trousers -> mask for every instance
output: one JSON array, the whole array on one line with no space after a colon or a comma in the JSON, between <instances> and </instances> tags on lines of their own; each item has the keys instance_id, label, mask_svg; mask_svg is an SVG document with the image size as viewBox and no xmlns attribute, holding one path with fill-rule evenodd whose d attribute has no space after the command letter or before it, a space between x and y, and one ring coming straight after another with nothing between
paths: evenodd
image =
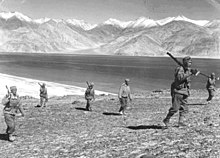
<instances>
[{"instance_id":1,"label":"trousers","mask_svg":"<svg viewBox=\"0 0 220 158\"><path fill-rule=\"evenodd\" d=\"M40 106L43 107L41 106L46 106L47 100L48 102L47 98L43 97L40 97Z\"/></svg>"},{"instance_id":2,"label":"trousers","mask_svg":"<svg viewBox=\"0 0 220 158\"><path fill-rule=\"evenodd\" d=\"M207 101L211 101L214 96L214 89L207 89L209 94L209 96L207 100Z\"/></svg>"},{"instance_id":3,"label":"trousers","mask_svg":"<svg viewBox=\"0 0 220 158\"><path fill-rule=\"evenodd\" d=\"M7 134L11 134L15 132L15 115L5 113L4 116L7 127L6 132Z\"/></svg>"},{"instance_id":4,"label":"trousers","mask_svg":"<svg viewBox=\"0 0 220 158\"><path fill-rule=\"evenodd\" d=\"M121 106L119 110L119 112L124 112L126 110L127 106L128 98L126 97L122 97L121 99L120 97L120 102Z\"/></svg>"},{"instance_id":5,"label":"trousers","mask_svg":"<svg viewBox=\"0 0 220 158\"><path fill-rule=\"evenodd\" d=\"M182 122L184 118L186 113L188 113L188 105L186 104L187 102L187 98L188 96L176 93L174 93L172 97L172 107L170 108L168 113L165 119L167 121L169 121L172 116L177 112L179 111L179 122Z\"/></svg>"}]
</instances>

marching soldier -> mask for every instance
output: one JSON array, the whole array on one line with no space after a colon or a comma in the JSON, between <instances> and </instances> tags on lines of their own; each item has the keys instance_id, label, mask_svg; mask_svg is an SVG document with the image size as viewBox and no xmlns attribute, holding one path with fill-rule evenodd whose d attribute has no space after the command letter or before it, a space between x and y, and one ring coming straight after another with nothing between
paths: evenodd
<instances>
[{"instance_id":1,"label":"marching soldier","mask_svg":"<svg viewBox=\"0 0 220 158\"><path fill-rule=\"evenodd\" d=\"M187 102L187 98L188 98L190 94L189 92L190 86L190 82L191 82L190 78L192 75L196 75L200 72L198 70L190 68L192 63L191 57L190 56L186 56L188 57L183 58L183 65L176 68L175 73L175 77L174 81L171 85L172 106L169 110L169 111L166 117L163 121L167 128L168 126L169 128L169 123L170 119L175 113L179 111L179 119L178 126L186 126L183 122L185 114L188 112L188 108L186 104Z\"/></svg>"},{"instance_id":2,"label":"marching soldier","mask_svg":"<svg viewBox=\"0 0 220 158\"><path fill-rule=\"evenodd\" d=\"M130 101L132 101L130 88L129 85L129 81L130 81L129 79L125 79L125 81L121 86L119 90L119 91L118 95L121 106L119 110L119 112L121 115L125 114L125 111L128 103L127 103L129 98Z\"/></svg>"},{"instance_id":3,"label":"marching soldier","mask_svg":"<svg viewBox=\"0 0 220 158\"><path fill-rule=\"evenodd\" d=\"M91 104L92 99L94 101L95 100L95 96L94 83L92 82L89 84L87 81L88 86L85 92L85 99L87 100L86 109L88 111L92 111Z\"/></svg>"},{"instance_id":4,"label":"marching soldier","mask_svg":"<svg viewBox=\"0 0 220 158\"><path fill-rule=\"evenodd\" d=\"M45 83L42 84L38 83L40 86L40 105L37 107L46 107L46 103L48 102L48 97L46 85Z\"/></svg>"},{"instance_id":5,"label":"marching soldier","mask_svg":"<svg viewBox=\"0 0 220 158\"><path fill-rule=\"evenodd\" d=\"M16 86L12 86L11 88L10 86L10 92L8 89L8 93L2 100L2 104L5 105L4 110L3 109L5 121L7 125L7 129L6 132L8 136L8 140L10 141L14 141L15 140L15 136L13 134L15 131L15 117L17 113L18 109L23 117L24 115L24 114L23 110L21 106L22 105L21 100L17 93L17 89Z\"/></svg>"},{"instance_id":6,"label":"marching soldier","mask_svg":"<svg viewBox=\"0 0 220 158\"><path fill-rule=\"evenodd\" d=\"M218 78L215 77L215 73L211 73L210 77L208 77L207 84L206 83L206 88L209 94L209 96L207 100L208 105L210 103L211 103L212 98L214 97L215 89L215 84L216 80L219 80L219 76Z\"/></svg>"}]
</instances>

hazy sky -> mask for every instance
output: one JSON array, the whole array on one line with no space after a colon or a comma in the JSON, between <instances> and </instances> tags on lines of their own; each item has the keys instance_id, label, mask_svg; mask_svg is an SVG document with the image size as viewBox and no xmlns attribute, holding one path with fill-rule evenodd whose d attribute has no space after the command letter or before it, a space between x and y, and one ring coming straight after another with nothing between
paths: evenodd
<instances>
[{"instance_id":1,"label":"hazy sky","mask_svg":"<svg viewBox=\"0 0 220 158\"><path fill-rule=\"evenodd\" d=\"M142 16L149 17L153 19L160 19L165 18L171 16L183 15L191 19L198 19L205 20L220 19L220 0L0 0L0 11L15 11L20 12L34 19L39 18L45 17L61 19L69 19L67 18L81 19L91 23L100 23L110 18L113 18L125 21L134 20Z\"/></svg>"}]
</instances>

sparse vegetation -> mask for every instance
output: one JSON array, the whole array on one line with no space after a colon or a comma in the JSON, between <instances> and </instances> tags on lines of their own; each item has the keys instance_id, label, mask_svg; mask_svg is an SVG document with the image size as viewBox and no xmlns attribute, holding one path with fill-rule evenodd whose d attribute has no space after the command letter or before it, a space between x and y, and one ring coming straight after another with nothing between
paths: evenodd
<instances>
[{"instance_id":1,"label":"sparse vegetation","mask_svg":"<svg viewBox=\"0 0 220 158\"><path fill-rule=\"evenodd\" d=\"M0 151L2 158L17 157L22 158L31 157L35 158L54 157L61 158L67 157L92 158L97 157L101 158L112 157L127 157L131 158L140 157L149 157L170 158L174 157L189 158L200 158L209 157L216 158L220 157L220 125L219 127L220 117L219 98L220 90L217 90L216 96L211 104L204 104L208 93L204 90L192 90L188 104L190 109L187 120L188 127L184 128L176 128L177 119L177 115L171 119L172 127L169 129L163 129L163 125L161 121L165 116L171 104L170 97L170 92L167 90L156 90L151 92L145 92L134 95L133 101L130 105L125 116L118 115L119 104L117 96L98 96L96 100L93 104L93 111L89 112L85 111L85 101L83 97L79 96L70 96L56 97L50 98L47 108L35 108L40 100L29 97L23 97L23 104L26 114L25 118L17 118L17 140L12 143L4 140L4 134L5 126L2 116L1 119Z\"/></svg>"}]
</instances>

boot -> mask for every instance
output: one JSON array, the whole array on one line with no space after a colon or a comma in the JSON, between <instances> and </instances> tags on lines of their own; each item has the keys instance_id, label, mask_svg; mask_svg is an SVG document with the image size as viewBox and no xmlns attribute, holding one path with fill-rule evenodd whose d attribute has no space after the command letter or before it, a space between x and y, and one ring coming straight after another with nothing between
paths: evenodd
<instances>
[{"instance_id":1,"label":"boot","mask_svg":"<svg viewBox=\"0 0 220 158\"><path fill-rule=\"evenodd\" d=\"M163 120L163 124L164 123L166 128L169 128L170 126L169 119L167 119L167 117Z\"/></svg>"},{"instance_id":2,"label":"boot","mask_svg":"<svg viewBox=\"0 0 220 158\"><path fill-rule=\"evenodd\" d=\"M123 107L121 106L119 110L119 114L122 115L123 115Z\"/></svg>"},{"instance_id":3,"label":"boot","mask_svg":"<svg viewBox=\"0 0 220 158\"><path fill-rule=\"evenodd\" d=\"M87 103L86 106L86 110L89 111L90 111L90 104Z\"/></svg>"},{"instance_id":4,"label":"boot","mask_svg":"<svg viewBox=\"0 0 220 158\"><path fill-rule=\"evenodd\" d=\"M16 138L14 138L16 137L11 134L8 134L8 140L11 142L15 141Z\"/></svg>"},{"instance_id":5,"label":"boot","mask_svg":"<svg viewBox=\"0 0 220 158\"><path fill-rule=\"evenodd\" d=\"M184 121L184 116L181 114L180 114L178 123L178 127L186 127L187 125L183 123Z\"/></svg>"},{"instance_id":6,"label":"boot","mask_svg":"<svg viewBox=\"0 0 220 158\"><path fill-rule=\"evenodd\" d=\"M166 117L163 121L164 125L165 123L166 128L169 128L170 126L170 122L169 122L171 117L175 114L173 113L170 111L169 111Z\"/></svg>"}]
</instances>

